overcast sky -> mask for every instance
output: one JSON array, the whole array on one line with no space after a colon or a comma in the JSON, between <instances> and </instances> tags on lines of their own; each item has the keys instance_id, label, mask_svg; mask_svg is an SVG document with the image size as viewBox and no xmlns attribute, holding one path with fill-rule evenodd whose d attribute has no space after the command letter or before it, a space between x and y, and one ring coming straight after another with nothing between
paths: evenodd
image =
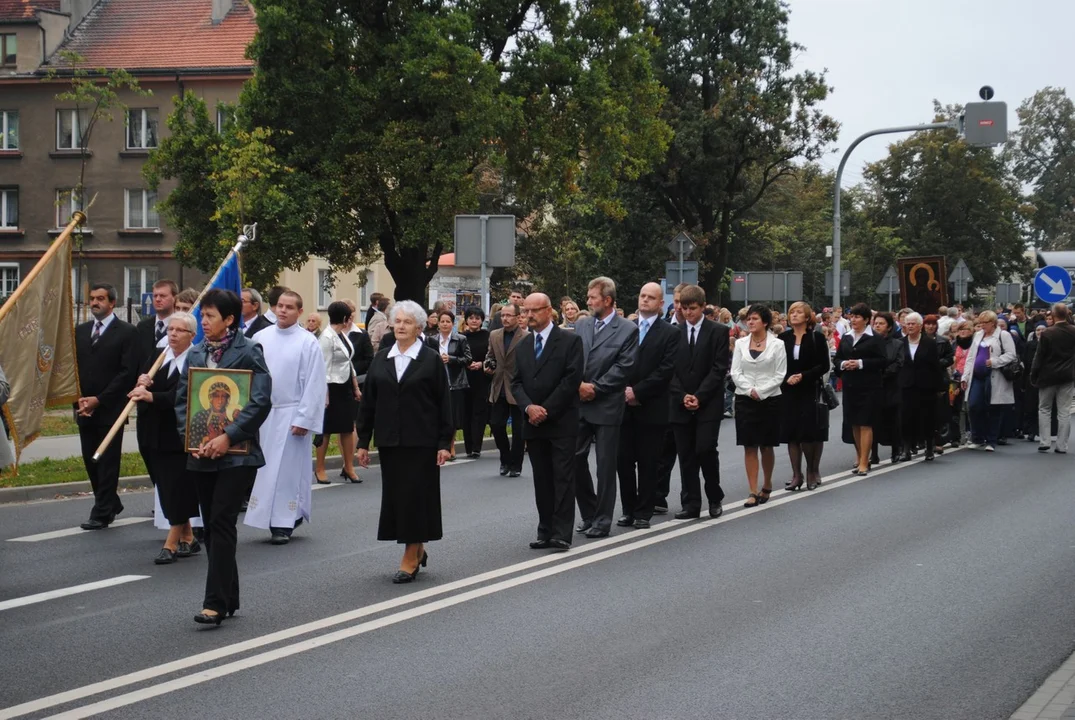
<instances>
[{"instance_id":1,"label":"overcast sky","mask_svg":"<svg viewBox=\"0 0 1075 720\"><path fill-rule=\"evenodd\" d=\"M1072 48L1075 29L1075 0L790 0L790 39L807 48L795 61L798 68L828 71L827 81L834 90L824 107L842 126L837 151L823 159L823 166L835 169L844 150L858 135L877 128L931 122L934 97L944 104L977 101L980 86L990 84L996 91L995 99L1008 102L1009 130L1015 129L1015 109L1037 90L1049 85L1075 90ZM867 139L854 151L843 176L844 187L860 182L864 163L883 158L890 143L907 135L891 135Z\"/></svg>"}]
</instances>

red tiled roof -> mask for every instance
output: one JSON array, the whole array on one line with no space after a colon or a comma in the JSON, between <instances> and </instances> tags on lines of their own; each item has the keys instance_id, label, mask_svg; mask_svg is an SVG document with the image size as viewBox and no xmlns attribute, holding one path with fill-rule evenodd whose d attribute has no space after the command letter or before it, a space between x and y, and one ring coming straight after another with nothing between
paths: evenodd
<instances>
[{"instance_id":1,"label":"red tiled roof","mask_svg":"<svg viewBox=\"0 0 1075 720\"><path fill-rule=\"evenodd\" d=\"M0 21L9 21L34 20L37 8L59 12L60 8L60 0L0 0Z\"/></svg>"},{"instance_id":2,"label":"red tiled roof","mask_svg":"<svg viewBox=\"0 0 1075 720\"><path fill-rule=\"evenodd\" d=\"M80 24L62 49L76 52L86 59L84 66L92 68L159 69L252 67L253 62L245 58L245 47L252 41L256 30L254 12L245 0L234 0L232 9L219 24L212 24L212 0L101 0ZM49 60L48 65L63 65L58 53Z\"/></svg>"}]
</instances>

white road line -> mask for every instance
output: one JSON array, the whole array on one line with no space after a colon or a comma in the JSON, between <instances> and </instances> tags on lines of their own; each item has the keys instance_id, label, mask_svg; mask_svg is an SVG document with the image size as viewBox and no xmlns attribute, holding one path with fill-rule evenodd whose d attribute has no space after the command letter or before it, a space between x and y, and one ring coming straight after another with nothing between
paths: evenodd
<instances>
[{"instance_id":1,"label":"white road line","mask_svg":"<svg viewBox=\"0 0 1075 720\"><path fill-rule=\"evenodd\" d=\"M105 580L88 583L32 595L0 602L0 611L47 601L58 598L119 585L149 578L151 576L139 575L125 575Z\"/></svg>"},{"instance_id":2,"label":"white road line","mask_svg":"<svg viewBox=\"0 0 1075 720\"><path fill-rule=\"evenodd\" d=\"M669 521L652 527L602 539L576 547L566 553L544 555L538 558L412 593L386 601L121 676L6 708L0 710L0 720L19 717L191 668L196 668L214 661L431 598L516 573L569 559L560 565L448 598L261 654L212 669L199 670L186 677L75 709L55 717L86 717L110 709L134 703L187 686L268 662L275 657L282 657L360 634L472 599L615 556L622 553L723 523L919 463L915 460L872 472L867 478L849 476L849 470L823 478L824 483L818 490L795 493L777 490L765 505L728 514L715 521ZM627 542L634 541L625 546L590 555L594 551Z\"/></svg>"},{"instance_id":3,"label":"white road line","mask_svg":"<svg viewBox=\"0 0 1075 720\"><path fill-rule=\"evenodd\" d=\"M85 530L77 527L67 529L8 539L9 542L36 542L91 532L103 532L99 530L95 531L89 530ZM116 520L111 523L110 528L118 527L151 521L153 518L141 517L131 517Z\"/></svg>"}]
</instances>

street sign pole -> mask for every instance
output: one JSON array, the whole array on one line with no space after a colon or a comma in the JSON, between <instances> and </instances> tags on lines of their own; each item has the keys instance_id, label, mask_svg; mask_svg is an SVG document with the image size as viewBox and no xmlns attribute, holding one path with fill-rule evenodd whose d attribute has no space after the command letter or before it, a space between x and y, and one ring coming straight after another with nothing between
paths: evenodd
<instances>
[{"instance_id":1,"label":"street sign pole","mask_svg":"<svg viewBox=\"0 0 1075 720\"><path fill-rule=\"evenodd\" d=\"M481 287L483 310L485 313L489 313L489 285L487 269L487 235L488 215L480 215L481 235Z\"/></svg>"}]
</instances>

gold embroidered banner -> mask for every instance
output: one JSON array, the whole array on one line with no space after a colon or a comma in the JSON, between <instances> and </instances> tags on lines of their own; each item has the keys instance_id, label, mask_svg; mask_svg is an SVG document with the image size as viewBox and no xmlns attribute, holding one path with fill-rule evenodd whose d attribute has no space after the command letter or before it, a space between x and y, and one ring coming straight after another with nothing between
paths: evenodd
<instances>
[{"instance_id":1,"label":"gold embroidered banner","mask_svg":"<svg viewBox=\"0 0 1075 720\"><path fill-rule=\"evenodd\" d=\"M70 405L77 401L79 394L74 336L74 315L71 280L72 231L85 216L76 212L76 217L0 309L0 364L10 384L12 394L2 409L15 446L16 457L38 436L46 408Z\"/></svg>"}]
</instances>

